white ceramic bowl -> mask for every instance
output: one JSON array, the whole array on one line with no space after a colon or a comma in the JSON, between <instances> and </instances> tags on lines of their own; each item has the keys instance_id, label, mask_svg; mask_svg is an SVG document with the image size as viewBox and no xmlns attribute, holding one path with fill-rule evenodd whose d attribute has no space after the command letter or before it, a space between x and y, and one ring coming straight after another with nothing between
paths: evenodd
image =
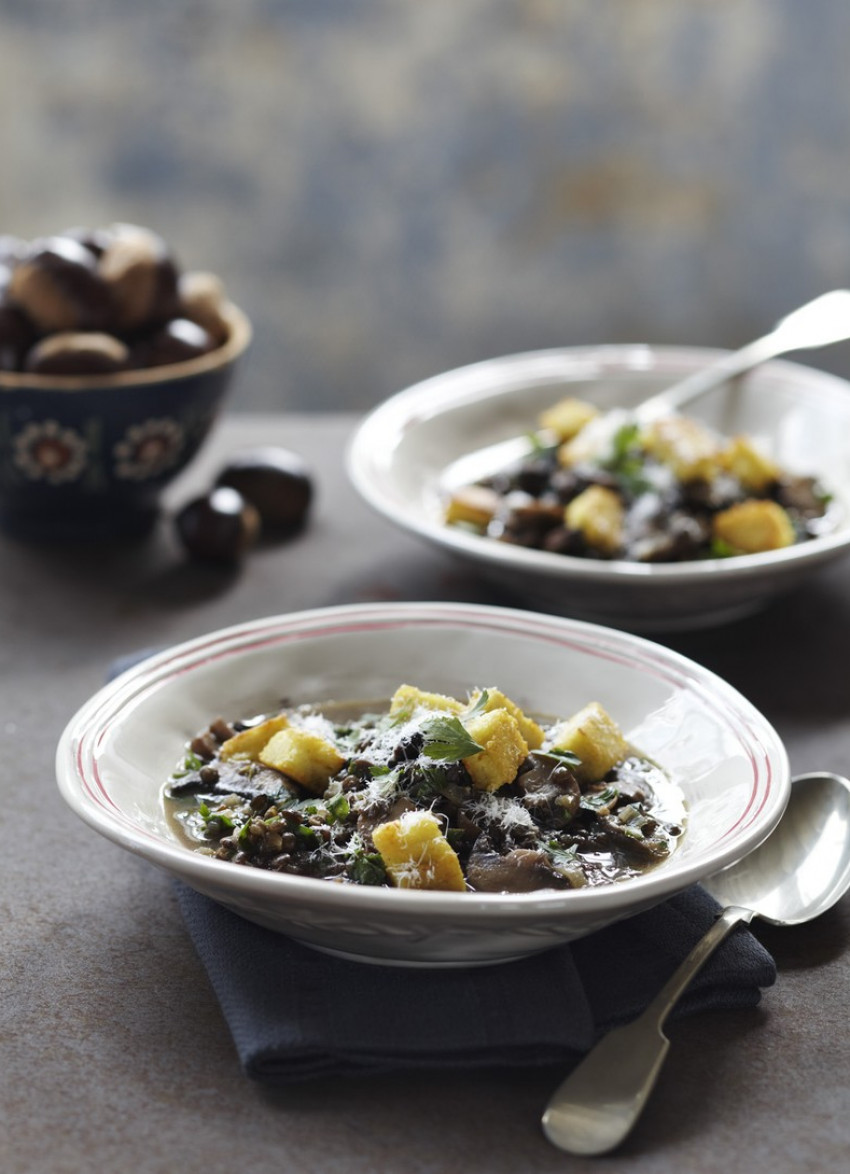
<instances>
[{"instance_id":1,"label":"white ceramic bowl","mask_svg":"<svg viewBox=\"0 0 850 1174\"><path fill-rule=\"evenodd\" d=\"M747 854L769 834L785 809L790 785L787 756L774 729L742 696L709 671L642 638L565 619L512 610L460 604L378 604L341 607L267 618L223 630L167 650L136 666L99 691L68 724L56 752L59 790L75 812L104 836L173 873L194 888L253 921L314 946L365 961L422 965L469 965L503 961L546 950L653 905ZM218 714L232 718L270 710L285 696L293 702L387 698L402 681L460 696L474 684L498 685L527 710L566 716L595 699L608 709L634 744L661 764L684 793L688 808L688 829L673 855L649 873L628 881L584 889L512 895L398 890L344 885L244 867L194 853L177 840L166 818L161 790L188 740Z\"/></svg>"},{"instance_id":2,"label":"white ceramic bowl","mask_svg":"<svg viewBox=\"0 0 850 1174\"><path fill-rule=\"evenodd\" d=\"M729 435L741 432L760 439L784 467L798 473L819 475L837 499L842 519L833 533L775 552L688 563L645 565L623 560L601 561L521 548L443 525L442 511L447 491L501 465L506 456L471 456L533 431L540 411L565 395L575 395L604 409L629 406L713 361L722 351L641 346L612 346L593 348L570 348L513 355L446 372L394 395L368 415L354 435L347 454L348 475L363 498L392 522L470 563L483 576L506 588L521 605L647 632L706 626L747 615L776 595L803 584L818 566L850 552L850 382L794 363L774 360L735 384L707 394L687 411Z\"/></svg>"}]
</instances>

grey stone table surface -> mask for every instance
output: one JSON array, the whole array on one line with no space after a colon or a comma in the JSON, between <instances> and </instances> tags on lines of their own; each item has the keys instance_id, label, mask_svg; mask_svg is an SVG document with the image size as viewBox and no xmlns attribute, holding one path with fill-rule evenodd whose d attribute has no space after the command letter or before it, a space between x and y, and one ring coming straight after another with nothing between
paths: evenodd
<instances>
[{"instance_id":1,"label":"grey stone table surface","mask_svg":"<svg viewBox=\"0 0 850 1174\"><path fill-rule=\"evenodd\" d=\"M113 659L136 649L164 645L245 619L305 607L377 599L454 598L506 603L447 558L398 532L359 501L347 486L341 455L356 420L352 415L233 416L224 419L197 463L168 495L171 511L207 480L226 454L259 441L281 443L301 453L315 469L318 493L309 528L288 544L261 547L235 572L214 572L184 558L167 512L153 536L138 545L103 549L33 547L0 540L0 674L4 805L0 932L0 1167L4 1174L71 1174L132 1169L139 1174L228 1170L419 1174L591 1170L595 1161L568 1157L549 1147L539 1128L540 1110L560 1073L522 1070L467 1074L423 1072L355 1080L321 1080L270 1092L243 1077L216 1001L184 929L167 878L82 825L57 797L53 753L64 723L102 682ZM846 900L815 924L794 930L756 930L778 961L779 980L755 1010L705 1014L674 1026L672 1051L655 1096L632 1138L601 1167L638 1172L843 1169L850 1137L850 1035L845 1006L850 983L850 902ZM715 631L675 637L674 646L720 672L765 712L787 742L793 770L850 770L850 570L838 566L758 617Z\"/></svg>"}]
</instances>

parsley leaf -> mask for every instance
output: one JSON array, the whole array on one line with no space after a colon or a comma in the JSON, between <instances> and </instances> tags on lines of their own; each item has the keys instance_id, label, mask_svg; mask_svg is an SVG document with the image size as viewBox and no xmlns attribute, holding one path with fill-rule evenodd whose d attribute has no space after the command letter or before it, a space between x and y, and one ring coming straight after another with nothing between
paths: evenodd
<instances>
[{"instance_id":1,"label":"parsley leaf","mask_svg":"<svg viewBox=\"0 0 850 1174\"><path fill-rule=\"evenodd\" d=\"M570 766L577 766L581 765L581 758L574 753L565 749L552 747L544 751L539 750L534 752L538 756L556 758L565 765Z\"/></svg>"},{"instance_id":2,"label":"parsley leaf","mask_svg":"<svg viewBox=\"0 0 850 1174\"><path fill-rule=\"evenodd\" d=\"M585 792L580 797L580 808L599 814L608 814L615 805L619 797L619 791L617 787L609 786L599 791Z\"/></svg>"},{"instance_id":3,"label":"parsley leaf","mask_svg":"<svg viewBox=\"0 0 850 1174\"><path fill-rule=\"evenodd\" d=\"M326 800L326 807L333 821L343 822L347 818L350 812L350 803L344 794L340 793Z\"/></svg>"},{"instance_id":4,"label":"parsley leaf","mask_svg":"<svg viewBox=\"0 0 850 1174\"><path fill-rule=\"evenodd\" d=\"M444 760L433 765L420 762L413 765L408 772L408 792L413 799L420 802L429 802L441 795L446 795L447 789L451 789L453 778L453 771L452 764Z\"/></svg>"},{"instance_id":5,"label":"parsley leaf","mask_svg":"<svg viewBox=\"0 0 850 1174\"><path fill-rule=\"evenodd\" d=\"M525 438L528 442L532 454L539 455L551 451L553 447L551 443L544 438L540 433L532 431L525 433Z\"/></svg>"},{"instance_id":6,"label":"parsley leaf","mask_svg":"<svg viewBox=\"0 0 850 1174\"><path fill-rule=\"evenodd\" d=\"M485 688L477 697L474 705L467 712L467 717L476 716L486 711L486 707L489 701L489 692Z\"/></svg>"},{"instance_id":7,"label":"parsley leaf","mask_svg":"<svg viewBox=\"0 0 850 1174\"><path fill-rule=\"evenodd\" d=\"M312 848L320 845L321 841L317 832L313 827L305 824L300 824L291 829L294 833L296 837L304 842L305 847Z\"/></svg>"},{"instance_id":8,"label":"parsley leaf","mask_svg":"<svg viewBox=\"0 0 850 1174\"><path fill-rule=\"evenodd\" d=\"M386 869L379 853L367 853L360 849L353 857L348 867L349 878L356 884L378 886L385 884L387 877Z\"/></svg>"},{"instance_id":9,"label":"parsley leaf","mask_svg":"<svg viewBox=\"0 0 850 1174\"><path fill-rule=\"evenodd\" d=\"M421 728L424 739L422 753L429 758L445 761L458 761L482 751L483 747L473 740L456 716L438 715L423 722Z\"/></svg>"},{"instance_id":10,"label":"parsley leaf","mask_svg":"<svg viewBox=\"0 0 850 1174\"><path fill-rule=\"evenodd\" d=\"M566 847L553 840L545 844L544 848L554 869L570 882L572 888L584 887L586 879L576 845Z\"/></svg>"},{"instance_id":11,"label":"parsley leaf","mask_svg":"<svg viewBox=\"0 0 850 1174\"><path fill-rule=\"evenodd\" d=\"M172 773L170 777L174 780L180 780L190 774L197 772L204 764L200 757L192 751L188 751L184 757L182 764L176 769Z\"/></svg>"},{"instance_id":12,"label":"parsley leaf","mask_svg":"<svg viewBox=\"0 0 850 1174\"><path fill-rule=\"evenodd\" d=\"M638 496L646 491L650 487L645 475L643 455L639 442L640 429L637 423L628 423L619 428L613 438L611 455L599 462L600 466L618 477L624 490L634 496Z\"/></svg>"},{"instance_id":13,"label":"parsley leaf","mask_svg":"<svg viewBox=\"0 0 850 1174\"><path fill-rule=\"evenodd\" d=\"M568 847L561 846L556 840L550 840L544 846L545 850L555 864L562 866L569 865L577 863L578 857L578 850L576 845L571 845Z\"/></svg>"},{"instance_id":14,"label":"parsley leaf","mask_svg":"<svg viewBox=\"0 0 850 1174\"><path fill-rule=\"evenodd\" d=\"M234 819L230 816L226 814L220 808L213 811L207 810L207 814L203 816L204 822L205 830L212 833L223 830L233 830L236 826Z\"/></svg>"},{"instance_id":15,"label":"parsley leaf","mask_svg":"<svg viewBox=\"0 0 850 1174\"><path fill-rule=\"evenodd\" d=\"M718 558L725 558L734 556L740 553L730 544L723 539L715 536L711 541L709 552L709 557Z\"/></svg>"}]
</instances>

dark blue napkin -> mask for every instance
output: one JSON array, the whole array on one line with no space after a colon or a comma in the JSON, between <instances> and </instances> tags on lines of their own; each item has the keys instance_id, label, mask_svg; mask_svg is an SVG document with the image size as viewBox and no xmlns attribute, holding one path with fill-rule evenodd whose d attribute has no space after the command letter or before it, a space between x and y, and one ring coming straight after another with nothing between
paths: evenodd
<instances>
[{"instance_id":1,"label":"dark blue napkin","mask_svg":"<svg viewBox=\"0 0 850 1174\"><path fill-rule=\"evenodd\" d=\"M276 1085L318 1076L349 1076L402 1069L455 1068L558 1064L567 1069L607 1030L638 1015L713 920L719 907L706 892L696 886L656 908L543 955L501 965L448 970L400 968L359 963L329 956L248 922L178 882L178 899L188 930L214 988L247 1076ZM702 1011L754 1006L776 977L774 961L748 930L740 926L724 941L673 1011L676 1018Z\"/></svg>"}]
</instances>

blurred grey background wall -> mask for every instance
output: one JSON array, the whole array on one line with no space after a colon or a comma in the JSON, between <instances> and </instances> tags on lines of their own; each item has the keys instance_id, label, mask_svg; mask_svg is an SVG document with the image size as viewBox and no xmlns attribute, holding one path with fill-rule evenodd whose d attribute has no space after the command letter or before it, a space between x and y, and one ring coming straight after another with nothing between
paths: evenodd
<instances>
[{"instance_id":1,"label":"blurred grey background wall","mask_svg":"<svg viewBox=\"0 0 850 1174\"><path fill-rule=\"evenodd\" d=\"M241 410L367 408L398 388L446 368L511 351L602 341L642 341L732 346L752 338L792 306L830 287L850 284L850 5L844 0L136 0L0 0L0 231L32 237L74 225L130 220L155 228L173 244L184 267L215 269L254 322L257 337L231 405ZM850 375L850 351L839 349L805 361Z\"/></svg>"}]
</instances>

